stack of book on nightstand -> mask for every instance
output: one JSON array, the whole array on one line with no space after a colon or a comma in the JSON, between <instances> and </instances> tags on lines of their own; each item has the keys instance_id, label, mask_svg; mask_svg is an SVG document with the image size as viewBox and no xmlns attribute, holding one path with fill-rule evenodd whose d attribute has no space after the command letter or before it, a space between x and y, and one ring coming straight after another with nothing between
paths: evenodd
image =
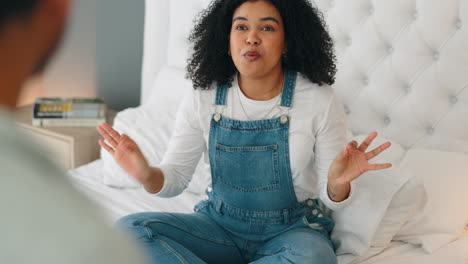
<instances>
[{"instance_id":1,"label":"stack of book on nightstand","mask_svg":"<svg viewBox=\"0 0 468 264\"><path fill-rule=\"evenodd\" d=\"M62 126L96 126L105 121L106 111L106 106L101 98L37 98L34 103L32 124L35 126L49 127Z\"/></svg>"}]
</instances>

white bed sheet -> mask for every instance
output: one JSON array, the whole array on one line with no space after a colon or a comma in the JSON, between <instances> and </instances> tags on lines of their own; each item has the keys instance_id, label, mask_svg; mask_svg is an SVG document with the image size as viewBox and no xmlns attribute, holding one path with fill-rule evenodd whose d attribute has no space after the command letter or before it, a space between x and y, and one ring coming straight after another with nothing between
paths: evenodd
<instances>
[{"instance_id":1,"label":"white bed sheet","mask_svg":"<svg viewBox=\"0 0 468 264\"><path fill-rule=\"evenodd\" d=\"M448 244L431 254L425 253L421 247L401 242L392 242L391 245L380 254L360 263L361 264L396 264L394 263L403 264L468 264L468 227L459 239Z\"/></svg>"},{"instance_id":2,"label":"white bed sheet","mask_svg":"<svg viewBox=\"0 0 468 264\"><path fill-rule=\"evenodd\" d=\"M152 211L192 212L195 204L207 196L201 195L186 192L176 197L170 199L157 197L148 193L141 188L137 189L120 189L107 186L102 183L101 178L102 159L69 171L69 175L74 185L84 194L97 204L105 219L112 223L119 218L132 213ZM443 247L430 255L426 254L421 248L413 245L397 242L393 242L385 251L380 254L362 262L361 264L431 264L468 264L468 227L463 236L457 240Z\"/></svg>"},{"instance_id":3,"label":"white bed sheet","mask_svg":"<svg viewBox=\"0 0 468 264\"><path fill-rule=\"evenodd\" d=\"M158 211L165 211L186 213L187 212L193 212L193 208L196 203L206 197L206 195L199 195L188 192L185 192L178 196L170 199L157 197L148 193L142 188L123 189L110 187L102 183L101 169L103 160L99 159L95 161L75 169L68 171L73 184L83 193L98 205L101 212L105 218L112 223L119 218L126 215L139 212Z\"/></svg>"}]
</instances>

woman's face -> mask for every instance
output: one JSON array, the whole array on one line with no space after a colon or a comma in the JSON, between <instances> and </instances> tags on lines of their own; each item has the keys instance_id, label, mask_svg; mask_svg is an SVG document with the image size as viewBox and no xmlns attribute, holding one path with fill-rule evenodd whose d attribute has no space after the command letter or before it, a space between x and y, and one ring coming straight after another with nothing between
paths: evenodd
<instances>
[{"instance_id":1,"label":"woman's face","mask_svg":"<svg viewBox=\"0 0 468 264\"><path fill-rule=\"evenodd\" d=\"M261 78L270 74L281 72L281 59L285 49L284 28L282 19L278 10L268 1L263 0L253 1L247 1L236 9L233 15L232 26L230 34L230 41L229 50L235 66L242 76L254 78Z\"/></svg>"}]
</instances>

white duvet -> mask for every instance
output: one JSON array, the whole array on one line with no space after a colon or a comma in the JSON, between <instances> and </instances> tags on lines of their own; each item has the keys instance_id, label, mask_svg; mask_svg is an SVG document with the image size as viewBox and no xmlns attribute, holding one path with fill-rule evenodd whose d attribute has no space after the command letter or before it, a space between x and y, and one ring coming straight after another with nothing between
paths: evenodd
<instances>
[{"instance_id":1,"label":"white duvet","mask_svg":"<svg viewBox=\"0 0 468 264\"><path fill-rule=\"evenodd\" d=\"M69 171L70 178L79 191L83 193L97 204L105 219L111 223L125 215L138 212L153 211L191 212L194 205L199 201L205 198L205 196L186 192L176 197L170 199L157 197L148 193L141 188L133 188L121 189L107 186L102 183L102 177L101 173L102 165L102 160L98 160L83 166ZM468 228L463 236L459 239L449 244L430 254L425 253L421 247L399 242L393 242L384 252L360 263L365 264L433 264L468 264ZM343 263L348 262L344 256L339 257L339 263Z\"/></svg>"}]
</instances>

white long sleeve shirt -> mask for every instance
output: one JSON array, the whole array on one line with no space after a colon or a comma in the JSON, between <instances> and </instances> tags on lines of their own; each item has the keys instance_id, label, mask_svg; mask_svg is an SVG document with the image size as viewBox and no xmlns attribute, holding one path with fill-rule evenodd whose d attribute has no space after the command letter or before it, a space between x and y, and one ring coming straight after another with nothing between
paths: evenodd
<instances>
[{"instance_id":1,"label":"white long sleeve shirt","mask_svg":"<svg viewBox=\"0 0 468 264\"><path fill-rule=\"evenodd\" d=\"M320 198L329 209L335 210L344 206L351 201L355 186L351 187L352 191L347 199L338 203L331 200L328 195L327 190L328 169L331 163L346 144L346 133L347 129L344 111L342 105L331 87L326 85L318 86L299 74L297 78L292 104L289 114L290 123L289 134L290 162L294 188L298 201L303 201L310 198ZM163 188L157 195L164 197L170 197L180 194L187 186L193 174L202 154L204 154L204 161L209 165L208 148L208 141L210 125L210 121L215 110L216 89L207 90L193 90L187 95L179 109L174 131L168 147L160 166L165 178ZM282 114L282 110L274 105L280 104L281 94L271 100L263 101L258 101L247 98L240 89L236 78L227 93L226 104L222 112L222 116L242 121L275 118Z\"/></svg>"}]
</instances>

